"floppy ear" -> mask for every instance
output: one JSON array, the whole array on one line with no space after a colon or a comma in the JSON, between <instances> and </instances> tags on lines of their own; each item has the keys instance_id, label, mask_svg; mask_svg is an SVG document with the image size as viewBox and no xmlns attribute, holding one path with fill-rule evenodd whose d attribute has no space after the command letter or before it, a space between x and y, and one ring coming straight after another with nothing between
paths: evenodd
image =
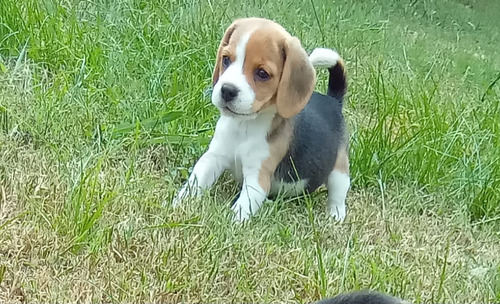
<instances>
[{"instance_id":1,"label":"floppy ear","mask_svg":"<svg viewBox=\"0 0 500 304\"><path fill-rule=\"evenodd\" d=\"M227 28L222 40L221 41L217 52L216 63L214 67L212 78L212 84L214 87L218 80L220 75L221 63L221 54L222 48L228 45L230 38L236 27L236 21Z\"/></svg>"},{"instance_id":2,"label":"floppy ear","mask_svg":"<svg viewBox=\"0 0 500 304\"><path fill-rule=\"evenodd\" d=\"M305 106L309 100L312 94L316 80L316 75L315 71L299 41L296 37L291 37L286 40L283 48L284 54L284 65L280 83L278 87L276 101L278 114L284 118L289 118L299 113Z\"/></svg>"}]
</instances>

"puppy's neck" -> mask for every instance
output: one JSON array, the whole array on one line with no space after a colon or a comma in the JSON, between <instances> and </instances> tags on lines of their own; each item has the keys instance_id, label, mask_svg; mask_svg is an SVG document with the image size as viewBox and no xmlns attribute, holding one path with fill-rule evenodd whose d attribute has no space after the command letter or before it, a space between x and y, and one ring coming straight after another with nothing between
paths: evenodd
<instances>
[{"instance_id":1,"label":"puppy's neck","mask_svg":"<svg viewBox=\"0 0 500 304\"><path fill-rule=\"evenodd\" d=\"M291 128L294 118L284 118L278 114L275 109L266 109L263 111L259 112L257 116L253 118L245 118L237 117L221 116L220 120L226 127L238 132L253 132L255 131L265 136L267 141L270 143L280 139L285 139L290 137L292 128Z\"/></svg>"},{"instance_id":2,"label":"puppy's neck","mask_svg":"<svg viewBox=\"0 0 500 304\"><path fill-rule=\"evenodd\" d=\"M271 142L275 141L278 137L288 137L291 129L290 127L292 123L293 118L284 118L277 113L276 113L272 120L270 128L267 137L267 141Z\"/></svg>"}]
</instances>

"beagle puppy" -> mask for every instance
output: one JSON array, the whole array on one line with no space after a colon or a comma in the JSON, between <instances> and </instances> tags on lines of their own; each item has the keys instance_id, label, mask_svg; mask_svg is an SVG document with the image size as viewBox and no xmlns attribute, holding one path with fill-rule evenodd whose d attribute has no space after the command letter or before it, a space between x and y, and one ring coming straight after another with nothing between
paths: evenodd
<instances>
[{"instance_id":1,"label":"beagle puppy","mask_svg":"<svg viewBox=\"0 0 500 304\"><path fill-rule=\"evenodd\" d=\"M348 151L348 138L342 113L342 103L346 88L346 82L343 61L334 50L317 48L308 56L298 39L292 36L281 26L270 20L258 18L245 18L234 21L225 32L219 46L213 76L212 102L220 111L221 115L216 125L215 132L207 152L203 154L195 165L191 175L173 200L173 205L177 206L185 197L201 195L202 191L212 186L224 170L229 169L242 186L240 195L232 207L235 214L235 220L242 221L256 213L269 195L283 194L287 197L313 191L323 184L327 185L329 213L337 220L343 220L346 215L345 199L350 185ZM330 71L327 94L313 93L316 77L314 67L325 67Z\"/></svg>"}]
</instances>

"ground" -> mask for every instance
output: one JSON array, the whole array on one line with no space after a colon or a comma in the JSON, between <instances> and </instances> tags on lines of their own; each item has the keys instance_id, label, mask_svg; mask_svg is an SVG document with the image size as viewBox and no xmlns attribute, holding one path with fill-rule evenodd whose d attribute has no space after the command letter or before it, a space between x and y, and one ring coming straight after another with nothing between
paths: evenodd
<instances>
[{"instance_id":1,"label":"ground","mask_svg":"<svg viewBox=\"0 0 500 304\"><path fill-rule=\"evenodd\" d=\"M0 9L0 302L272 302L305 303L342 292L363 289L380 290L416 303L500 303L500 117L499 113L500 27L497 20L500 2L483 0L367 1L173 1L165 0L71 1L3 0ZM258 216L242 226L231 221L229 208L238 188L227 175L200 200L189 201L176 211L167 205L210 140L218 113L207 97L216 48L222 33L235 17L254 16L273 18L299 38L306 49L333 47L345 58L349 87L344 111L351 135L352 188L347 198L348 214L345 223L335 223L325 214L326 190L321 190L305 198L267 202ZM325 91L326 75L322 70L316 88Z\"/></svg>"}]
</instances>

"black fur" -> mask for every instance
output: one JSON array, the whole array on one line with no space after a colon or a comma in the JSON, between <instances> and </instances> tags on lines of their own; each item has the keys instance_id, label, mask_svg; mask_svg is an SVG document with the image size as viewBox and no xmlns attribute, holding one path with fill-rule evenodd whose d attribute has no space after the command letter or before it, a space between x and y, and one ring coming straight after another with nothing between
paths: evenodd
<instances>
[{"instance_id":1,"label":"black fur","mask_svg":"<svg viewBox=\"0 0 500 304\"><path fill-rule=\"evenodd\" d=\"M328 84L327 95L336 98L338 98L341 103L347 87L345 75L344 71L344 67L341 62L334 66L329 68L329 80Z\"/></svg>"},{"instance_id":2,"label":"black fur","mask_svg":"<svg viewBox=\"0 0 500 304\"><path fill-rule=\"evenodd\" d=\"M345 75L341 63L329 68L330 75L327 95L314 92L305 108L291 120L294 125L294 131L288 152L275 171L275 179L291 183L303 179L307 179L306 191L311 192L326 182L329 175L333 169L340 144L345 141L345 125L342 110L343 98L346 88Z\"/></svg>"},{"instance_id":3,"label":"black fur","mask_svg":"<svg viewBox=\"0 0 500 304\"><path fill-rule=\"evenodd\" d=\"M401 300L397 298L380 293L376 292L368 291L357 291L338 295L332 298L325 299L312 303L315 304L399 304L406 303Z\"/></svg>"}]
</instances>

